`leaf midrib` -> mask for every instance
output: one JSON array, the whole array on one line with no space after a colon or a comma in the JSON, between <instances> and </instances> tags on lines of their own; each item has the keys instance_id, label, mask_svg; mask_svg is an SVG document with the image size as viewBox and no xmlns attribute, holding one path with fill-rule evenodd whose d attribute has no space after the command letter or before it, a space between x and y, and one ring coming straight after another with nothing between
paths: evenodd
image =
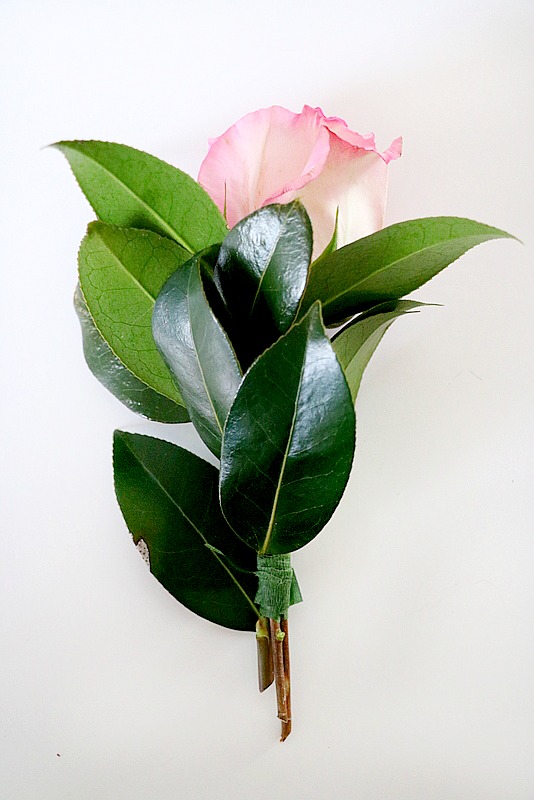
<instances>
[{"instance_id":1,"label":"leaf midrib","mask_svg":"<svg viewBox=\"0 0 534 800\"><path fill-rule=\"evenodd\" d=\"M452 242L458 243L466 239L477 238L483 241L489 238L505 238L503 237L493 237L489 235L470 235L457 237L443 241L434 243L416 251L413 251L407 255L389 262L386 264L370 273L364 278L353 284L348 288L331 297L321 305L325 311L328 307L341 297L348 294L356 288L385 270L394 267L411 258L414 256L418 256L438 246ZM461 257L462 253L453 260L454 261Z\"/></svg>"},{"instance_id":2,"label":"leaf midrib","mask_svg":"<svg viewBox=\"0 0 534 800\"><path fill-rule=\"evenodd\" d=\"M157 477L143 462L134 450L130 446L123 438L123 442L135 460L148 477L160 488L162 492L170 501L196 533L200 536L206 548L229 575L235 584L241 592L257 616L260 616L258 610L251 599L220 556L215 552L209 542L201 531L179 505L174 498L163 485Z\"/></svg>"},{"instance_id":3,"label":"leaf midrib","mask_svg":"<svg viewBox=\"0 0 534 800\"><path fill-rule=\"evenodd\" d=\"M190 324L192 340L195 348L195 352L197 357L197 361L201 378L208 400L212 409L213 415L222 437L223 426L220 423L217 412L208 387L202 364L202 360L199 355L199 349L195 337L195 328L193 322L194 317L191 313L191 283L193 279L193 272L196 265L198 270L199 279L201 282L200 273L200 265L196 262L190 266L190 274L188 284L187 302L188 314ZM202 287L200 286L200 290L202 291Z\"/></svg>"},{"instance_id":4,"label":"leaf midrib","mask_svg":"<svg viewBox=\"0 0 534 800\"><path fill-rule=\"evenodd\" d=\"M157 221L159 225L169 233L173 239L183 246L189 252L193 254L194 250L178 233L157 211L150 206L132 189L120 178L98 160L94 157L84 152L82 154L85 158L93 163L111 177L132 197ZM81 153L77 149L76 153Z\"/></svg>"},{"instance_id":5,"label":"leaf midrib","mask_svg":"<svg viewBox=\"0 0 534 800\"><path fill-rule=\"evenodd\" d=\"M183 403L179 403L176 398L171 396L160 388L154 389L130 367L126 365L102 333L93 315L90 310L81 285L81 273L80 275L80 285L88 310L97 330L109 347L112 352L131 373L137 378L155 391L179 405L183 405ZM141 290L152 302L153 307L155 303L155 299L152 295L126 267L121 261L119 256L112 250L98 231L94 231L94 235L97 236L106 249L126 275L130 277L135 285L137 285ZM179 395L180 399L183 400L180 394ZM105 294L105 290L101 293Z\"/></svg>"},{"instance_id":6,"label":"leaf midrib","mask_svg":"<svg viewBox=\"0 0 534 800\"><path fill-rule=\"evenodd\" d=\"M275 493L271 515L268 527L263 544L259 552L260 556L266 554L272 536L277 508L280 496L287 461L296 421L299 401L301 392L303 377L305 369L305 358L303 358L295 400L290 429L280 471L280 474ZM306 342L304 353L305 356L308 342Z\"/></svg>"},{"instance_id":7,"label":"leaf midrib","mask_svg":"<svg viewBox=\"0 0 534 800\"><path fill-rule=\"evenodd\" d=\"M149 299L154 306L156 298L124 264L121 260L121 258L111 247L106 241L102 234L97 230L95 234L103 244L107 251L113 258L122 270L133 282ZM103 294L110 290L102 290Z\"/></svg>"},{"instance_id":8,"label":"leaf midrib","mask_svg":"<svg viewBox=\"0 0 534 800\"><path fill-rule=\"evenodd\" d=\"M267 261L267 265L261 275L251 307L249 318L252 318L255 308L262 286L264 279L272 264L273 256L280 241L287 225L287 221L296 204L292 203L286 213L280 228L279 232L271 249Z\"/></svg>"}]
</instances>

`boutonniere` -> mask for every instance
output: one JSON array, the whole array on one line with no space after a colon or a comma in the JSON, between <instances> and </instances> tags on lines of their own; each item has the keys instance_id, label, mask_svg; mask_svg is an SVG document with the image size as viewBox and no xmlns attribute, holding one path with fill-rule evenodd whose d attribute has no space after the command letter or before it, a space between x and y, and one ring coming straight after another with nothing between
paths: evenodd
<instances>
[{"instance_id":1,"label":"boutonniere","mask_svg":"<svg viewBox=\"0 0 534 800\"><path fill-rule=\"evenodd\" d=\"M129 531L156 579L178 600L198 615L222 626L256 633L260 692L274 682L283 741L292 729L288 618L290 606L302 599L290 554L311 542L329 521L345 490L354 456L355 438L354 404L365 367L386 331L398 317L418 311L423 303L404 298L474 246L491 239L512 237L504 231L467 219L445 216L406 221L383 228L388 164L402 153L400 138L380 153L372 135L361 136L340 119L306 106L299 115L277 106L249 114L211 143L197 180L155 157L123 145L94 141L58 142L95 214L79 249L79 281L75 296L87 363L96 377L129 409L157 423L192 423L219 467L174 444L148 436L115 431L113 460L116 495Z\"/></svg>"}]
</instances>

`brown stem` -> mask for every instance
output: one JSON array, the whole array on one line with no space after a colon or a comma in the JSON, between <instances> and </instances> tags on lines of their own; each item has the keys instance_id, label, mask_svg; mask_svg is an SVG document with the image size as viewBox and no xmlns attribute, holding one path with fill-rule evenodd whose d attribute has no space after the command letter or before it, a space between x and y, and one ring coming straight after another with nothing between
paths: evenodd
<instances>
[{"instance_id":1,"label":"brown stem","mask_svg":"<svg viewBox=\"0 0 534 800\"><path fill-rule=\"evenodd\" d=\"M278 717L281 721L282 725L281 732L281 742L287 738L291 726L289 712L288 714L287 682L286 677L284 655L284 643L285 635L278 621L270 619L271 644L273 652L274 677L276 689L278 713Z\"/></svg>"},{"instance_id":2,"label":"brown stem","mask_svg":"<svg viewBox=\"0 0 534 800\"><path fill-rule=\"evenodd\" d=\"M287 617L281 617L281 629L284 634L283 645L284 672L285 676L286 696L287 722L282 722L282 733L281 740L284 741L291 732L291 721L292 717L291 710L291 694L290 671L290 661L289 638L288 620Z\"/></svg>"},{"instance_id":3,"label":"brown stem","mask_svg":"<svg viewBox=\"0 0 534 800\"><path fill-rule=\"evenodd\" d=\"M256 627L257 654L259 691L262 692L272 684L274 679L273 662L272 650L270 634L269 619L262 617L257 620Z\"/></svg>"}]
</instances>

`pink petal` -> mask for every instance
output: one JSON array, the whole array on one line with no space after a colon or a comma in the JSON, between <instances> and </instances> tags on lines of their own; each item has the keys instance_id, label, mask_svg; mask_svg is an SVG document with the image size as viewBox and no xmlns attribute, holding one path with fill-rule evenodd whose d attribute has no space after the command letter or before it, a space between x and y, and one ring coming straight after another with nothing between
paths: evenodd
<instances>
[{"instance_id":1,"label":"pink petal","mask_svg":"<svg viewBox=\"0 0 534 800\"><path fill-rule=\"evenodd\" d=\"M381 154L382 157L387 165L387 163L400 157L402 153L402 148L403 142L402 137L398 137L393 141L388 149Z\"/></svg>"},{"instance_id":2,"label":"pink petal","mask_svg":"<svg viewBox=\"0 0 534 800\"><path fill-rule=\"evenodd\" d=\"M326 117L320 108L314 109L320 116L322 125L343 140L348 142L353 145L366 150L370 150L376 152L376 147L374 134L362 135L350 129L345 121L338 117Z\"/></svg>"},{"instance_id":3,"label":"pink petal","mask_svg":"<svg viewBox=\"0 0 534 800\"><path fill-rule=\"evenodd\" d=\"M198 180L222 211L226 208L226 218L230 227L256 209L271 202L288 202L294 198L297 192L320 174L329 153L329 134L321 123L321 117L311 108L299 115L279 106L274 106L248 114L213 141L200 169Z\"/></svg>"},{"instance_id":4,"label":"pink petal","mask_svg":"<svg viewBox=\"0 0 534 800\"><path fill-rule=\"evenodd\" d=\"M316 108L314 111L320 115L322 123L327 129L345 141L355 146L372 151L380 155L384 160L387 163L399 157L402 152L402 136L395 139L387 150L381 153L377 150L375 140L374 134L362 135L349 129L346 122L338 117L326 117L320 108Z\"/></svg>"},{"instance_id":5,"label":"pink petal","mask_svg":"<svg viewBox=\"0 0 534 800\"><path fill-rule=\"evenodd\" d=\"M330 137L330 153L322 172L313 182L308 184L298 193L311 218L314 235L314 247L313 258L317 257L330 241L334 229L336 213L339 208L338 227L338 247L378 230L383 226L387 186L387 161L373 149L359 147L331 132Z\"/></svg>"}]
</instances>

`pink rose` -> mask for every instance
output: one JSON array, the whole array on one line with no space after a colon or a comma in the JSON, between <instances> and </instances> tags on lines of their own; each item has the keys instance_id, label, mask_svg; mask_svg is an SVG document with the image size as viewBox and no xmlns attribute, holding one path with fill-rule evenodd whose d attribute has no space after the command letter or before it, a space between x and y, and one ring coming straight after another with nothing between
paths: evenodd
<instances>
[{"instance_id":1,"label":"pink rose","mask_svg":"<svg viewBox=\"0 0 534 800\"><path fill-rule=\"evenodd\" d=\"M363 136L349 129L346 123L338 117L326 117L320 109L305 106L299 115L279 106L273 106L246 115L219 137L210 141L210 148L201 166L198 180L221 210L226 210L226 219L230 227L256 209L271 203L285 203L300 197L311 219L314 238L314 259L320 254L332 237L338 208L338 247L383 227L387 184L387 164L401 155L402 140L398 137L383 154L377 151L373 134Z\"/></svg>"}]
</instances>

